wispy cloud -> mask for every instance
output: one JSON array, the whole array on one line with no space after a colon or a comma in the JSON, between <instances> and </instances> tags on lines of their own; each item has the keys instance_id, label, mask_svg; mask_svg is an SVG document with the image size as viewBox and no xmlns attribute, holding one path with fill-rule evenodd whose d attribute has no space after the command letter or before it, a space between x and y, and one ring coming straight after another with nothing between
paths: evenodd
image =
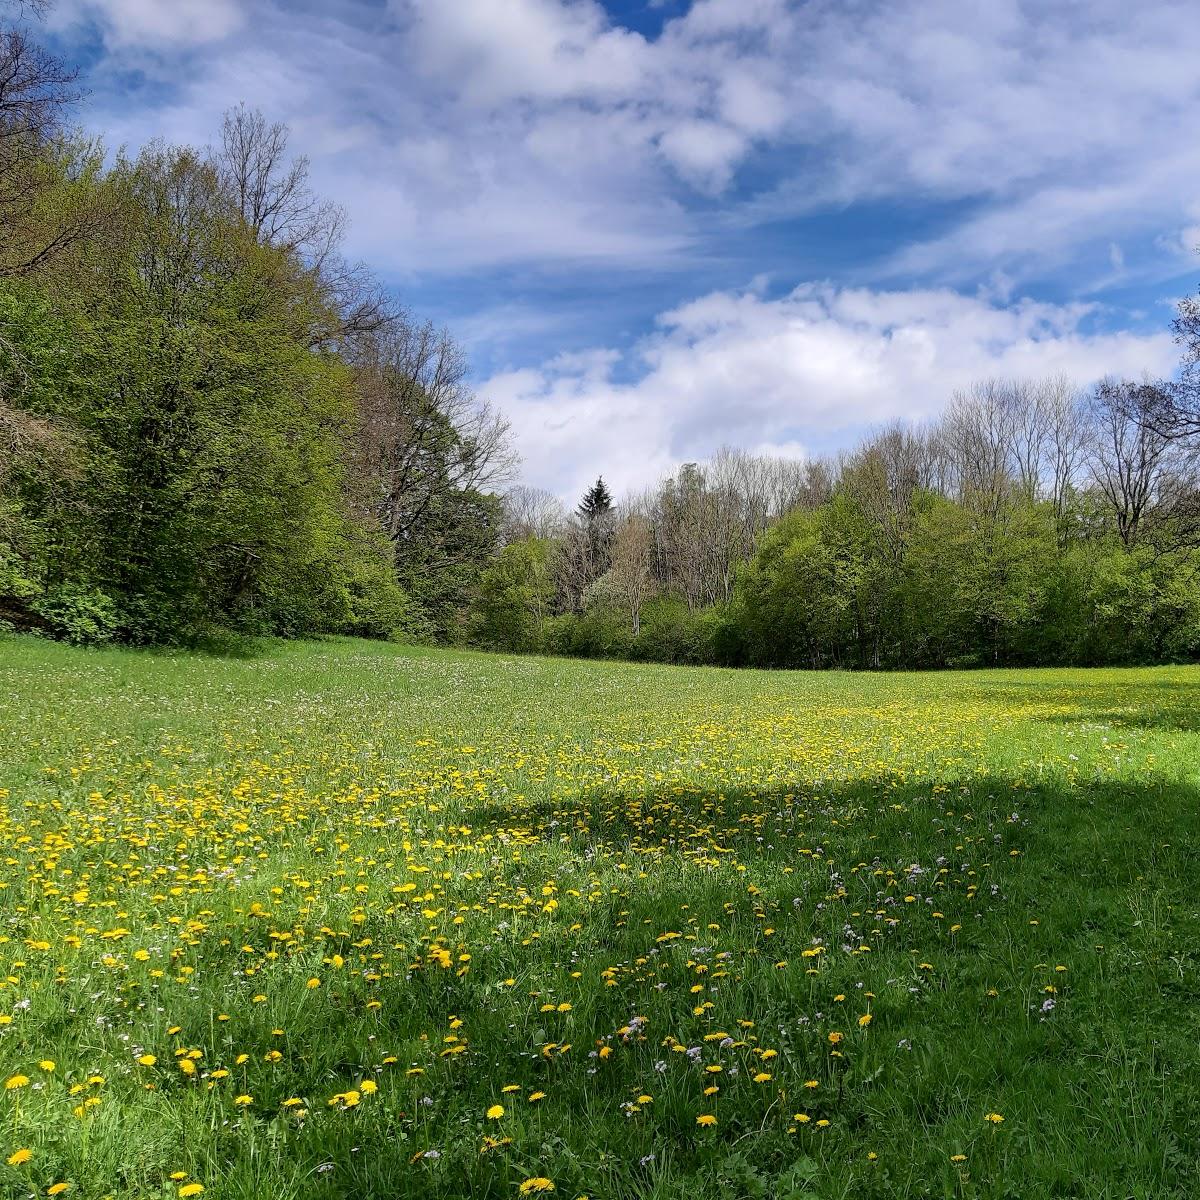
<instances>
[{"instance_id":1,"label":"wispy cloud","mask_svg":"<svg viewBox=\"0 0 1200 1200\"><path fill-rule=\"evenodd\" d=\"M1190 4L1148 0L1133 19L1124 0L1093 0L1088 5L840 0L697 0L653 40L615 23L598 0L393 0L383 8L356 0L321 5L262 0L64 0L63 19L98 30L108 50L100 65L99 113L133 143L164 125L171 131L209 130L229 102L246 98L293 122L326 183L353 212L363 245L401 269L456 271L508 261L553 262L601 258L614 265L639 265L699 244L715 199L752 221L793 219L824 205L873 200L970 199L978 209L964 225L920 246L897 248L894 269L935 275L1006 263L1028 276L1032 258L1050 252L1057 265L1097 238L1105 245L1126 230L1175 225L1200 188L1200 162L1188 131L1200 101L1200 30ZM172 85L168 103L139 111L124 90L130 71Z\"/></svg>"}]
</instances>

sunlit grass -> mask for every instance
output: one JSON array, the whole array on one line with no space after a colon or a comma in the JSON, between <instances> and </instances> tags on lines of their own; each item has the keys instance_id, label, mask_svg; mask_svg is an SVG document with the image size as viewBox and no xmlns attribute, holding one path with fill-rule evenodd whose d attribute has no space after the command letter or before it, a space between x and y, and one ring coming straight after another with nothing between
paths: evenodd
<instances>
[{"instance_id":1,"label":"sunlit grass","mask_svg":"<svg viewBox=\"0 0 1200 1200\"><path fill-rule=\"evenodd\" d=\"M1200 1115L1195 874L1200 766L1200 671L1191 668L902 675L772 674L504 658L345 641L282 646L248 659L69 649L29 639L0 640L0 959L1 1194L137 1197L505 1197L597 1197L1191 1197Z\"/></svg>"}]
</instances>

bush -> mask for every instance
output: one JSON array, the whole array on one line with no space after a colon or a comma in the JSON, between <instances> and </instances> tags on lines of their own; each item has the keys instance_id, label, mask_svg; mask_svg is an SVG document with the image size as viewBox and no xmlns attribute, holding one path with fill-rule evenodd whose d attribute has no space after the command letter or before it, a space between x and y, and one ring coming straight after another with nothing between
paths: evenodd
<instances>
[{"instance_id":1,"label":"bush","mask_svg":"<svg viewBox=\"0 0 1200 1200\"><path fill-rule=\"evenodd\" d=\"M655 597L643 607L640 634L631 648L634 658L647 661L687 664L707 664L719 661L718 650L719 633L723 630L726 619L725 608L691 610L681 597L667 595Z\"/></svg>"},{"instance_id":2,"label":"bush","mask_svg":"<svg viewBox=\"0 0 1200 1200\"><path fill-rule=\"evenodd\" d=\"M344 624L344 631L355 635L396 640L422 640L423 622L406 592L400 585L390 564L383 556L364 556L350 563L346 588L349 612Z\"/></svg>"},{"instance_id":3,"label":"bush","mask_svg":"<svg viewBox=\"0 0 1200 1200\"><path fill-rule=\"evenodd\" d=\"M54 636L78 645L99 644L110 641L120 629L120 617L118 609L112 598L102 591L73 584L65 584L32 601L29 608L44 620Z\"/></svg>"}]
</instances>

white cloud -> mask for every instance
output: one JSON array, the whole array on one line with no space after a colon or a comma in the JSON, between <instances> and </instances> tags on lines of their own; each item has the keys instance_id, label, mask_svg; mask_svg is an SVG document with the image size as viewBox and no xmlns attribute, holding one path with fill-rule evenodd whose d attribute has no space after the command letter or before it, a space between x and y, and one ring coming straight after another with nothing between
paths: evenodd
<instances>
[{"instance_id":1,"label":"white cloud","mask_svg":"<svg viewBox=\"0 0 1200 1200\"><path fill-rule=\"evenodd\" d=\"M60 18L91 18L99 24L107 43L111 48L189 46L222 40L242 27L246 15L239 0L69 0Z\"/></svg>"},{"instance_id":2,"label":"white cloud","mask_svg":"<svg viewBox=\"0 0 1200 1200\"><path fill-rule=\"evenodd\" d=\"M1106 373L1169 372L1177 355L1168 333L1089 332L1095 306L1043 304L1024 299L1008 306L946 290L875 291L808 284L777 300L754 293L714 292L661 316L657 333L639 345L631 363L609 350L500 374L485 383L480 392L499 403L514 423L528 481L571 498L600 471L618 489L643 487L684 460L705 458L724 443L794 454L799 446L850 442L864 427L893 418L921 419L936 414L954 390L989 375L1036 376L1063 373L1084 385ZM635 382L620 382L620 368L635 368Z\"/></svg>"},{"instance_id":3,"label":"white cloud","mask_svg":"<svg viewBox=\"0 0 1200 1200\"><path fill-rule=\"evenodd\" d=\"M90 123L134 147L156 134L203 144L216 133L223 109L243 99L293 126L295 148L311 155L315 184L349 209L352 251L395 280L451 279L481 316L463 332L502 347L507 336L562 333L563 312L537 306L538 284L552 272L583 296L598 277L609 330L624 321L617 271L639 270L638 294L678 295L693 268L710 280L766 270L784 281L803 273L807 216L862 201L909 216L936 207L943 217L919 238L896 231L869 289L807 285L782 298L718 290L664 314L633 352L561 357L497 374L481 389L512 415L531 480L572 496L601 469L618 487L637 485L725 443L788 449L851 440L864 424L935 412L953 389L983 374L1065 372L1083 381L1107 372L1169 371L1175 355L1168 336L1094 331L1092 308L1016 300L1034 279L1091 277L1091 287L1172 277L1200 238L1200 161L1189 133L1200 114L1200 31L1191 0L1142 0L1134 22L1125 0L1040 5L1021 0L696 0L652 39L615 24L598 0L154 0L60 0L59 23L87 21L103 32L105 53L91 73ZM487 272L503 267L533 282L528 296L488 298ZM839 252L861 280L866 257L847 236Z\"/></svg>"},{"instance_id":4,"label":"white cloud","mask_svg":"<svg viewBox=\"0 0 1200 1200\"><path fill-rule=\"evenodd\" d=\"M664 132L659 141L659 147L667 159L684 178L706 191L719 192L727 186L737 161L745 151L746 139L733 129L713 121L691 120L679 124Z\"/></svg>"},{"instance_id":5,"label":"white cloud","mask_svg":"<svg viewBox=\"0 0 1200 1200\"><path fill-rule=\"evenodd\" d=\"M586 97L619 98L638 92L650 65L649 47L640 35L613 25L595 0L452 0L397 0L392 7L412 23L415 66L423 76L443 86L447 79L455 80L454 92L474 104L485 105L521 98L557 99Z\"/></svg>"},{"instance_id":6,"label":"white cloud","mask_svg":"<svg viewBox=\"0 0 1200 1200\"><path fill-rule=\"evenodd\" d=\"M921 205L931 199L970 205L959 224L893 256L892 272L960 282L1001 268L1024 280L1141 234L1145 243L1185 224L1185 209L1200 197L1200 163L1188 134L1200 109L1200 30L1189 0L1144 0L1134 22L1125 0L1091 0L1087 5L915 0L846 4L841 0L697 0L652 40L614 23L598 0L391 0L386 7L360 0L302 6L270 0L63 0L63 17L87 15L104 29L109 56L99 65L97 114L135 143L155 132L213 128L222 108L244 97L292 124L321 181L346 205L362 237L358 247L398 270L459 270L502 263L567 264L579 259L639 267L681 250L711 254L724 227L798 219L815 209L865 200ZM122 87L133 73L153 84L154 108L131 107Z\"/></svg>"}]
</instances>

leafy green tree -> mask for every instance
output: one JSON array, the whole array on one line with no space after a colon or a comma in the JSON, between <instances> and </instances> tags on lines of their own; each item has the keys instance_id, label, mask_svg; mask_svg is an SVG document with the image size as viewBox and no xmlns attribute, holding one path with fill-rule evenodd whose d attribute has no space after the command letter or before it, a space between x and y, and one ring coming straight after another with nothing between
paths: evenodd
<instances>
[{"instance_id":1,"label":"leafy green tree","mask_svg":"<svg viewBox=\"0 0 1200 1200\"><path fill-rule=\"evenodd\" d=\"M1051 505L1014 502L992 513L931 496L922 501L905 560L902 608L905 637L899 660L933 666L955 661L1014 662L1035 658L1035 642L1031 635L1038 624L1057 558L1056 523Z\"/></svg>"},{"instance_id":2,"label":"leafy green tree","mask_svg":"<svg viewBox=\"0 0 1200 1200\"><path fill-rule=\"evenodd\" d=\"M540 648L543 641L543 625L550 614L555 591L550 559L553 552L552 544L546 539L527 538L508 543L480 577L473 609L472 636L476 643L489 648L513 651L527 651Z\"/></svg>"},{"instance_id":3,"label":"leafy green tree","mask_svg":"<svg viewBox=\"0 0 1200 1200\"><path fill-rule=\"evenodd\" d=\"M322 300L309 286L305 270L292 256L260 244L228 204L214 170L191 151L153 146L135 162L119 162L110 183L122 196L125 235L120 245L102 247L73 266L71 293L55 299L51 354L37 341L38 326L26 320L22 353L61 364L33 372L40 384L23 390L18 401L27 417L69 429L83 450L83 468L59 531L66 549L59 570L112 596L125 635L140 640L178 640L215 625L283 633L337 627L352 615L346 597L346 558L354 541L344 490L344 442L352 418L353 382L348 368L332 353L310 349L305 335Z\"/></svg>"}]
</instances>

